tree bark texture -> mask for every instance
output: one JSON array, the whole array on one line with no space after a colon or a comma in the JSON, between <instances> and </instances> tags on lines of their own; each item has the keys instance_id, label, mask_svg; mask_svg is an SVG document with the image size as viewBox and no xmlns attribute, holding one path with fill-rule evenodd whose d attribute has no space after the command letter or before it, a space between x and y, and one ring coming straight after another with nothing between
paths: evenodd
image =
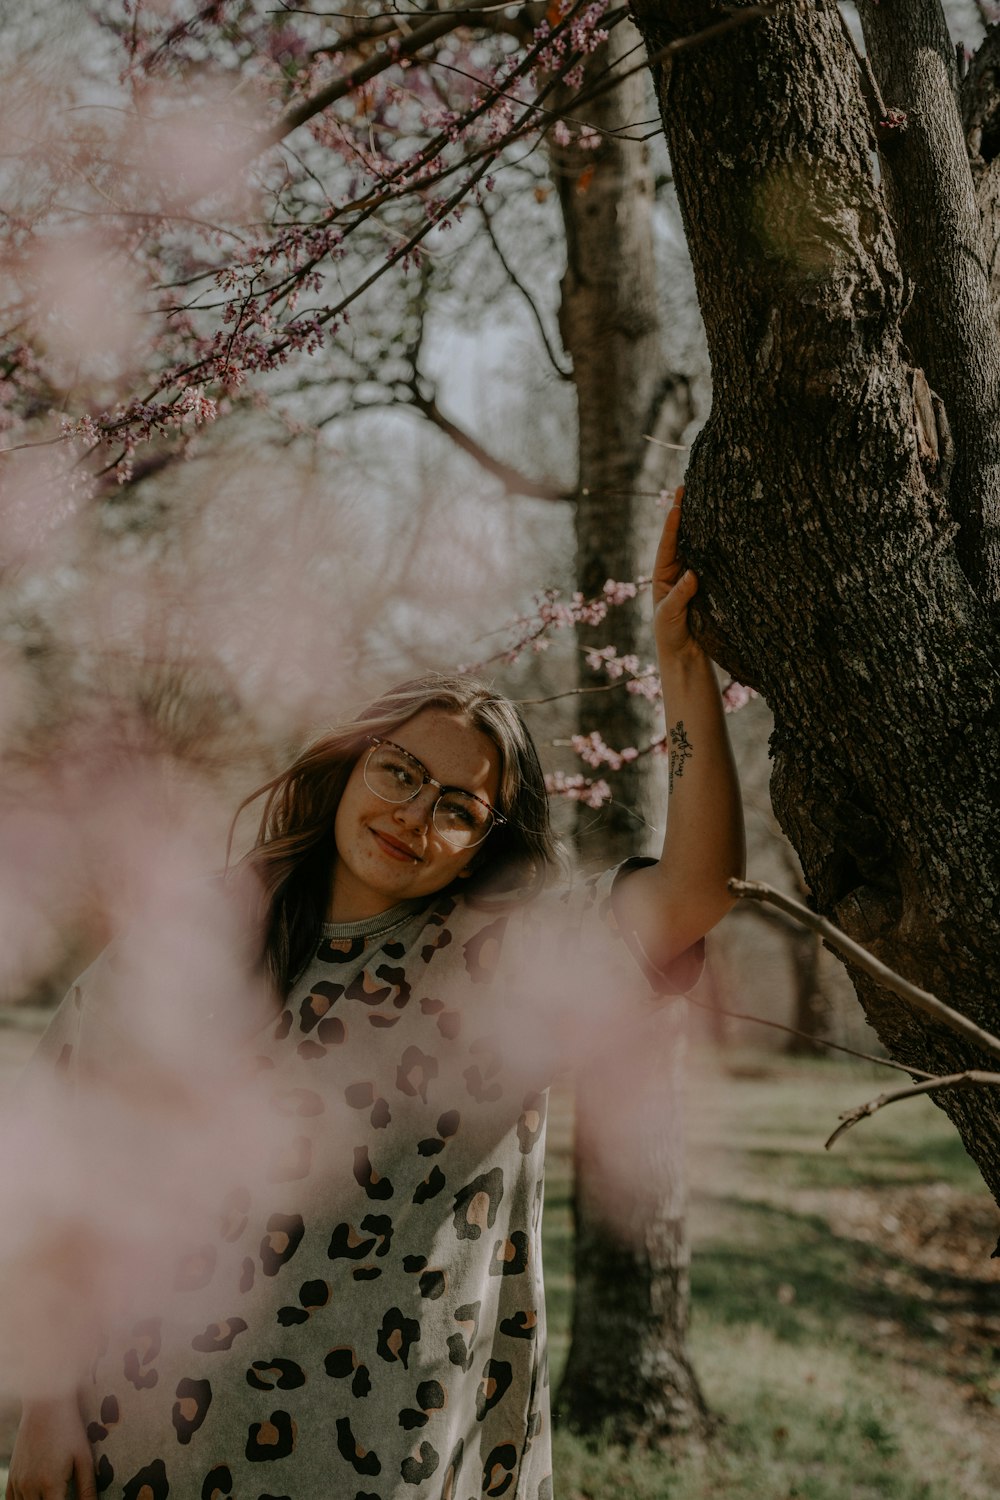
<instances>
[{"instance_id":1,"label":"tree bark texture","mask_svg":"<svg viewBox=\"0 0 1000 1500\"><path fill-rule=\"evenodd\" d=\"M711 43L684 50L654 70L713 366L714 408L690 458L683 547L699 574L698 618L714 654L736 677L762 691L774 714L772 795L777 817L798 852L816 907L885 961L989 1028L1000 1023L1000 945L997 940L1000 844L995 835L998 731L995 627L959 561L941 462L926 430L926 402L900 335L907 291L871 153L857 67L831 0L805 6L787 5ZM983 1063L950 1033L926 1023L899 1001L858 978L861 1003L892 1055L907 1065L943 1073ZM1000 1202L1000 1097L991 1089L940 1097ZM706 28L715 14L708 0L632 0L649 51Z\"/></svg>"},{"instance_id":2,"label":"tree bark texture","mask_svg":"<svg viewBox=\"0 0 1000 1500\"><path fill-rule=\"evenodd\" d=\"M1000 326L1000 25L988 27L987 36L975 54L961 83L960 98L965 138L981 220L986 271L989 277L994 321Z\"/></svg>"},{"instance_id":3,"label":"tree bark texture","mask_svg":"<svg viewBox=\"0 0 1000 1500\"><path fill-rule=\"evenodd\" d=\"M984 234L960 115L956 56L938 0L858 0L870 61L887 105L905 113L905 122L876 124L889 212L909 295L903 330L912 364L923 370L930 387L943 403L951 435L945 436L932 404L929 409L931 446L954 442L954 472L947 463L940 465L939 480L947 490L949 509L960 526L955 547L966 574L988 603L1000 600L1000 329L994 316Z\"/></svg>"},{"instance_id":4,"label":"tree bark texture","mask_svg":"<svg viewBox=\"0 0 1000 1500\"><path fill-rule=\"evenodd\" d=\"M574 1428L624 1441L654 1441L705 1429L706 1406L686 1353L689 1295L681 1148L681 1009L656 1017L577 1079L574 1167L575 1293L571 1349L556 1405L557 1417ZM662 351L652 227L653 181L647 150L639 143L604 135L597 152L555 147L552 161L565 223L567 251L560 320L564 347L572 359L579 414L579 483L576 508L577 586L586 596L599 595L607 579L629 580L650 569L652 498L666 481L665 450L646 441L646 433L675 441L691 418L686 383L669 378ZM577 825L582 858L608 865L646 848L646 826L636 813L650 808L648 756L614 774L615 800L599 814L585 808ZM597 730L612 747L647 744L655 728L650 704L622 687L580 697L579 732ZM649 658L651 633L638 603L613 609L604 624L578 632L580 647L613 644L617 653ZM615 131L643 117L646 82L640 73L598 103L594 124ZM589 66L595 74L637 41L633 29L619 25Z\"/></svg>"}]
</instances>

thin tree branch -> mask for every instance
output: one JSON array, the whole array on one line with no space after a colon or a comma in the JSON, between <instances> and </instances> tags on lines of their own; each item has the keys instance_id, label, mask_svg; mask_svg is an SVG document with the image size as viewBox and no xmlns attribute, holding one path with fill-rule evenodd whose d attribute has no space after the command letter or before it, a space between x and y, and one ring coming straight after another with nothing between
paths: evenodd
<instances>
[{"instance_id":1,"label":"thin tree branch","mask_svg":"<svg viewBox=\"0 0 1000 1500\"><path fill-rule=\"evenodd\" d=\"M888 1091L849 1111L845 1111L840 1117L841 1122L825 1142L826 1149L830 1149L840 1136L862 1120L871 1116L885 1106L903 1099L911 1098L945 1089L988 1086L1000 1086L1000 1074L981 1070L967 1070L957 1074L926 1078L922 1081L900 1089Z\"/></svg>"},{"instance_id":2,"label":"thin tree branch","mask_svg":"<svg viewBox=\"0 0 1000 1500\"><path fill-rule=\"evenodd\" d=\"M932 1079L933 1075L922 1073L920 1069L906 1067L890 1058L867 1053L843 1044L810 1035L796 1028L750 1013L739 1012L707 1001L703 1001L689 993L683 998L706 1012L756 1024L807 1040L812 1044L881 1066L912 1075L917 1074L926 1079Z\"/></svg>"},{"instance_id":3,"label":"thin tree branch","mask_svg":"<svg viewBox=\"0 0 1000 1500\"><path fill-rule=\"evenodd\" d=\"M961 1034L992 1055L1000 1057L1000 1038L985 1030L934 996L915 985L884 964L827 920L767 884L733 879L728 882L729 889L739 897L769 902L818 932L828 943L884 988L894 993L918 1010Z\"/></svg>"},{"instance_id":4,"label":"thin tree branch","mask_svg":"<svg viewBox=\"0 0 1000 1500\"><path fill-rule=\"evenodd\" d=\"M503 484L506 493L549 501L572 502L575 497L551 483L533 479L496 457L467 432L442 413L434 397L426 397L415 385L412 389L412 405L479 465Z\"/></svg>"},{"instance_id":5,"label":"thin tree branch","mask_svg":"<svg viewBox=\"0 0 1000 1500\"><path fill-rule=\"evenodd\" d=\"M382 72L395 65L403 58L410 57L492 6L492 0L490 6L485 3L467 5L460 10L444 12L430 18L422 25L417 27L395 47L384 53L376 55L349 72L337 78L324 88L287 111L271 130L264 132L253 141L247 151L250 158L278 143L304 123Z\"/></svg>"},{"instance_id":6,"label":"thin tree branch","mask_svg":"<svg viewBox=\"0 0 1000 1500\"><path fill-rule=\"evenodd\" d=\"M502 268L508 278L527 304L535 322L550 362L558 376L564 380L572 379L573 372L571 368L564 367L552 345L536 302L527 288L520 280L510 265L499 244L493 226L492 217L483 203L479 204L488 237Z\"/></svg>"}]
</instances>

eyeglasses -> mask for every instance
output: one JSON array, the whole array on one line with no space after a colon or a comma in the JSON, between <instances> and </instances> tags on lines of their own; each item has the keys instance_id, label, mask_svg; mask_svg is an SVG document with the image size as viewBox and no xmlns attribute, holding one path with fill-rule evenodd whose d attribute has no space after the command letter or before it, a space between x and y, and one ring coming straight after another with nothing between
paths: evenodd
<instances>
[{"instance_id":1,"label":"eyeglasses","mask_svg":"<svg viewBox=\"0 0 1000 1500\"><path fill-rule=\"evenodd\" d=\"M482 799L463 789L446 786L431 776L420 761L395 743L372 736L367 740L371 747L363 768L364 783L374 795L390 803L401 804L413 800L428 783L439 791L432 808L432 825L445 841L456 848L472 848L485 840L495 824L504 824L507 820Z\"/></svg>"}]
</instances>

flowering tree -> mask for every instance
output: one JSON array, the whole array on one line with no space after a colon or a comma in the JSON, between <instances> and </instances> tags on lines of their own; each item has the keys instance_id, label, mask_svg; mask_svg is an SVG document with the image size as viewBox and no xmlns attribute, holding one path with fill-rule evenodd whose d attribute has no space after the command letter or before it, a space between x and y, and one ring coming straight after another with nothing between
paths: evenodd
<instances>
[{"instance_id":1,"label":"flowering tree","mask_svg":"<svg viewBox=\"0 0 1000 1500\"><path fill-rule=\"evenodd\" d=\"M559 193L565 210L591 191L622 127L599 120L600 103L652 62L714 361L715 407L690 468L686 546L702 581L698 617L715 656L765 695L776 714L776 802L820 909L988 1024L997 974L989 923L1000 880L988 829L996 745L994 637L988 615L998 592L993 391L998 371L995 295L983 268L995 264L994 35L960 81L937 0L908 0L900 31L865 6L873 69L861 62L830 0L803 11L781 1L718 13L704 0L635 0L647 58L604 44L620 35L625 9L556 0L544 14L479 3L443 11L371 6L345 16L231 0L202 6L134 3L100 10L102 48L58 84L26 74L3 101L8 184L5 392L15 502L42 528L111 483L124 488L189 449L205 425L244 403L267 403L291 431L322 422L374 374L440 421L416 368L420 309L406 289L449 242L464 245L502 175L530 185L540 139L566 155ZM609 642L602 607L629 621L636 567L607 560L606 498L662 489L665 477L637 461L634 436L601 458L596 420L584 421L578 511L580 600L542 602L539 629L574 616L594 670L625 684L639 715L649 686L632 624ZM891 1051L909 1066L956 1072L965 1055L862 978L860 997ZM595 717L593 694L579 736L588 771L562 787L591 805L604 800L608 777L637 769L655 732L612 734ZM992 1095L952 1095L948 1106L995 1193L1000 1192ZM651 304L639 299L615 351L615 387L630 383L629 344L646 336ZM564 342L573 349L594 305L566 284ZM683 426L682 392L675 412L648 392L634 404L641 437L659 417ZM532 494L529 477L500 464L506 487ZM871 141L882 153L885 191L872 174ZM601 371L587 398L601 410ZM102 64L120 58L114 86Z\"/></svg>"}]
</instances>

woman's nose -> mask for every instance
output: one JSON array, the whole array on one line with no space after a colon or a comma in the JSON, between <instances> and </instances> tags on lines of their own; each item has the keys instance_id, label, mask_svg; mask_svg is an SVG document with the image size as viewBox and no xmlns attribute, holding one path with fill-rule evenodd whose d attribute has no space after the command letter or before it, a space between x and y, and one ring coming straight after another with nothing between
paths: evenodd
<instances>
[{"instance_id":1,"label":"woman's nose","mask_svg":"<svg viewBox=\"0 0 1000 1500\"><path fill-rule=\"evenodd\" d=\"M419 828L430 822L436 797L435 787L424 785L416 796L396 806L394 810L394 816L401 826Z\"/></svg>"}]
</instances>

